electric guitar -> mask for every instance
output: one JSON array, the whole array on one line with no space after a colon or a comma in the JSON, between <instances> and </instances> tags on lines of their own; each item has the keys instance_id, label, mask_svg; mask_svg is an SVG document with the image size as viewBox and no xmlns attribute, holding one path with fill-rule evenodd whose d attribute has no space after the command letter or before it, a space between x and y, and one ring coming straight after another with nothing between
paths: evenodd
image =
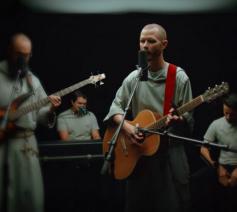
<instances>
[{"instance_id":1,"label":"electric guitar","mask_svg":"<svg viewBox=\"0 0 237 212\"><path fill-rule=\"evenodd\" d=\"M37 110L44 106L45 106L49 103L49 99L50 98L46 97L36 102L27 105L23 107L17 108L31 95L29 92L18 97L14 100L10 106L9 113L8 113L6 129L1 129L0 132L0 143L5 138L6 134L13 132L16 127L14 124L14 120L15 121L22 116L32 111ZM99 81L105 79L105 74L99 74L97 75L93 75L91 76L87 79L61 90L54 93L52 95L60 96L61 97L66 95L88 84L95 84ZM2 120L6 112L6 108L0 108L0 123L2 123ZM104 82L99 82L102 83Z\"/></svg>"},{"instance_id":2,"label":"electric guitar","mask_svg":"<svg viewBox=\"0 0 237 212\"><path fill-rule=\"evenodd\" d=\"M154 134L147 134L141 146L132 143L123 131L121 131L116 142L115 147L113 154L113 160L111 166L112 175L117 179L121 180L127 178L133 171L135 167L137 162L141 156L151 156L156 153L160 146L160 135ZM192 110L198 106L205 102L210 102L215 99L229 92L229 87L228 83L224 82L222 84L216 85L213 89L209 88L205 93L199 96L188 102L176 109L178 114L181 115L187 112ZM127 121L131 124L135 126L139 123L139 128L144 128L149 130L154 131L161 129L166 126L167 115L162 116L149 110L144 110L139 113L133 121ZM104 135L103 142L103 152L104 154L108 153L110 146L110 142L116 130L117 126L115 125L109 125L106 130Z\"/></svg>"}]
</instances>

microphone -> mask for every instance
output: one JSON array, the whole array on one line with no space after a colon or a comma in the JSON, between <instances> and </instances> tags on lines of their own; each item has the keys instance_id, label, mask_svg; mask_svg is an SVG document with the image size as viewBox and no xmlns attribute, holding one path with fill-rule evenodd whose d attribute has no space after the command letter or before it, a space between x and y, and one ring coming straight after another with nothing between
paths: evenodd
<instances>
[{"instance_id":1,"label":"microphone","mask_svg":"<svg viewBox=\"0 0 237 212\"><path fill-rule=\"evenodd\" d=\"M27 72L27 66L24 56L20 55L17 57L16 65L19 72L20 71L21 72L21 76L24 76Z\"/></svg>"},{"instance_id":2,"label":"microphone","mask_svg":"<svg viewBox=\"0 0 237 212\"><path fill-rule=\"evenodd\" d=\"M147 57L147 52L143 50L140 50L138 53L138 65L141 70L141 76L140 80L143 81L147 81L148 79L148 70L149 66L148 68Z\"/></svg>"}]
</instances>

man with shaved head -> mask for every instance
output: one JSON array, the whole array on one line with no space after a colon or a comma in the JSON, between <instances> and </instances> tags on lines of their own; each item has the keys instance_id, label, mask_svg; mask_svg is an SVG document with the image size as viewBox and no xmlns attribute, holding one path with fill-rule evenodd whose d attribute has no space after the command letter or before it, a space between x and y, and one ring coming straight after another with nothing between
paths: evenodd
<instances>
[{"instance_id":1,"label":"man with shaved head","mask_svg":"<svg viewBox=\"0 0 237 212\"><path fill-rule=\"evenodd\" d=\"M27 112L21 109L44 98L47 99L46 93L42 86L40 80L30 71L29 63L32 53L32 43L29 37L22 33L16 33L11 38L8 46L7 59L0 62L0 108L1 112L0 121L0 205L0 211L9 212L15 212L19 211L30 212L43 212L44 207L43 200L43 187L41 171L38 156L38 150L36 138L34 134L38 121L47 126L52 127L55 121L55 116L54 109L60 105L61 101L60 97L52 95L48 97L48 105L37 108ZM11 113L6 112L9 104L12 111L20 111L24 114L19 116L15 119L11 120ZM23 96L25 97L23 101ZM21 104L16 104L21 102Z\"/></svg>"},{"instance_id":2,"label":"man with shaved head","mask_svg":"<svg viewBox=\"0 0 237 212\"><path fill-rule=\"evenodd\" d=\"M142 110L148 110L160 115L167 115L166 121L167 129L171 132L180 135L190 133L193 125L192 113L185 113L181 116L175 114L175 109L171 105L178 107L188 102L192 99L192 93L190 81L184 70L180 67L172 64L164 59L164 51L167 47L168 41L166 30L159 24L153 23L145 26L141 30L139 42L140 50L145 51L147 58L148 67L147 79L139 81L138 87L135 92L130 107L134 119ZM167 212L188 211L190 206L189 185L189 169L184 147L181 141L177 142L170 138L169 141L162 142L157 152L151 156L142 156L138 161L132 175L127 178L126 212L142 212L146 211L153 212ZM118 125L122 120L126 105L137 78L140 72L139 69L131 72L124 80L121 86L118 90L110 108L109 112L105 118L105 121L112 121ZM122 131L126 136L135 148L142 147L145 135L133 125L125 120L122 127Z\"/></svg>"}]
</instances>

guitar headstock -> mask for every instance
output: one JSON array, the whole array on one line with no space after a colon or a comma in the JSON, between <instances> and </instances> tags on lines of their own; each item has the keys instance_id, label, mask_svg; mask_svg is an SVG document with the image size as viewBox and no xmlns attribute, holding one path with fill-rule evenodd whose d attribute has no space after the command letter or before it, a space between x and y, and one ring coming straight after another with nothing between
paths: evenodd
<instances>
[{"instance_id":1,"label":"guitar headstock","mask_svg":"<svg viewBox=\"0 0 237 212\"><path fill-rule=\"evenodd\" d=\"M204 101L209 102L210 102L221 96L222 96L228 93L229 91L229 84L227 82L223 82L219 85L215 85L214 89L209 87L202 96L204 100Z\"/></svg>"},{"instance_id":2,"label":"guitar headstock","mask_svg":"<svg viewBox=\"0 0 237 212\"><path fill-rule=\"evenodd\" d=\"M99 84L103 84L103 82L101 80L105 79L106 77L104 73L103 74L93 75L90 76L89 80L91 84L95 84L99 81L100 81L102 82Z\"/></svg>"}]
</instances>

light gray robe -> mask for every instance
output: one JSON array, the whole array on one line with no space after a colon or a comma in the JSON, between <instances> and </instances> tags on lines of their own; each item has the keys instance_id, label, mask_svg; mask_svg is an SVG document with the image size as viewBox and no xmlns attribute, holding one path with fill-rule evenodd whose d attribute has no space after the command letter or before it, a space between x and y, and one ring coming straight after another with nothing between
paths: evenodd
<instances>
[{"instance_id":1,"label":"light gray robe","mask_svg":"<svg viewBox=\"0 0 237 212\"><path fill-rule=\"evenodd\" d=\"M134 174L141 168L146 170L144 175L135 174L132 177L128 178L126 211L129 212L147 211L151 212L156 211L185 211L189 206L189 191L188 187L189 177L189 168L184 148L181 142L174 142L176 141L170 143L168 151L156 154L151 157L144 157L139 160ZM148 109L161 115L163 114L163 107L165 88L165 84L168 68L168 64L167 62L165 68L156 72L148 72L148 81L139 82L130 106L134 119L141 110ZM109 112L105 118L105 121L110 120L111 117L116 114L124 114L124 110L127 104L128 98L134 85L138 73L137 69L128 75L124 80L121 87L118 90L110 108ZM176 77L175 92L173 102L176 107L180 106L192 99L192 93L190 81L184 70L178 67ZM183 125L170 129L173 133L180 134L184 134L192 128L193 122L191 113L184 114L186 121Z\"/></svg>"},{"instance_id":2,"label":"light gray robe","mask_svg":"<svg viewBox=\"0 0 237 212\"><path fill-rule=\"evenodd\" d=\"M4 148L7 141L8 145L8 154L9 184L7 192L8 212L24 211L25 212L42 212L44 207L43 185L40 165L38 157L38 148L36 139L34 135L26 138L14 138L13 134L11 139L5 140L0 145L0 209L3 204L3 195L6 193L4 189L3 182L4 172L3 174ZM53 123L49 123L49 106L46 106L20 117L15 123L19 127L30 130L35 130L38 121L46 125L53 126ZM6 107L10 101L12 90L15 80L8 77L8 65L6 61L2 61L0 64L0 108ZM38 78L31 73L33 89L34 93L21 105L21 107L37 101L47 96ZM30 91L30 90L25 78L19 80L13 93L13 99Z\"/></svg>"}]
</instances>

